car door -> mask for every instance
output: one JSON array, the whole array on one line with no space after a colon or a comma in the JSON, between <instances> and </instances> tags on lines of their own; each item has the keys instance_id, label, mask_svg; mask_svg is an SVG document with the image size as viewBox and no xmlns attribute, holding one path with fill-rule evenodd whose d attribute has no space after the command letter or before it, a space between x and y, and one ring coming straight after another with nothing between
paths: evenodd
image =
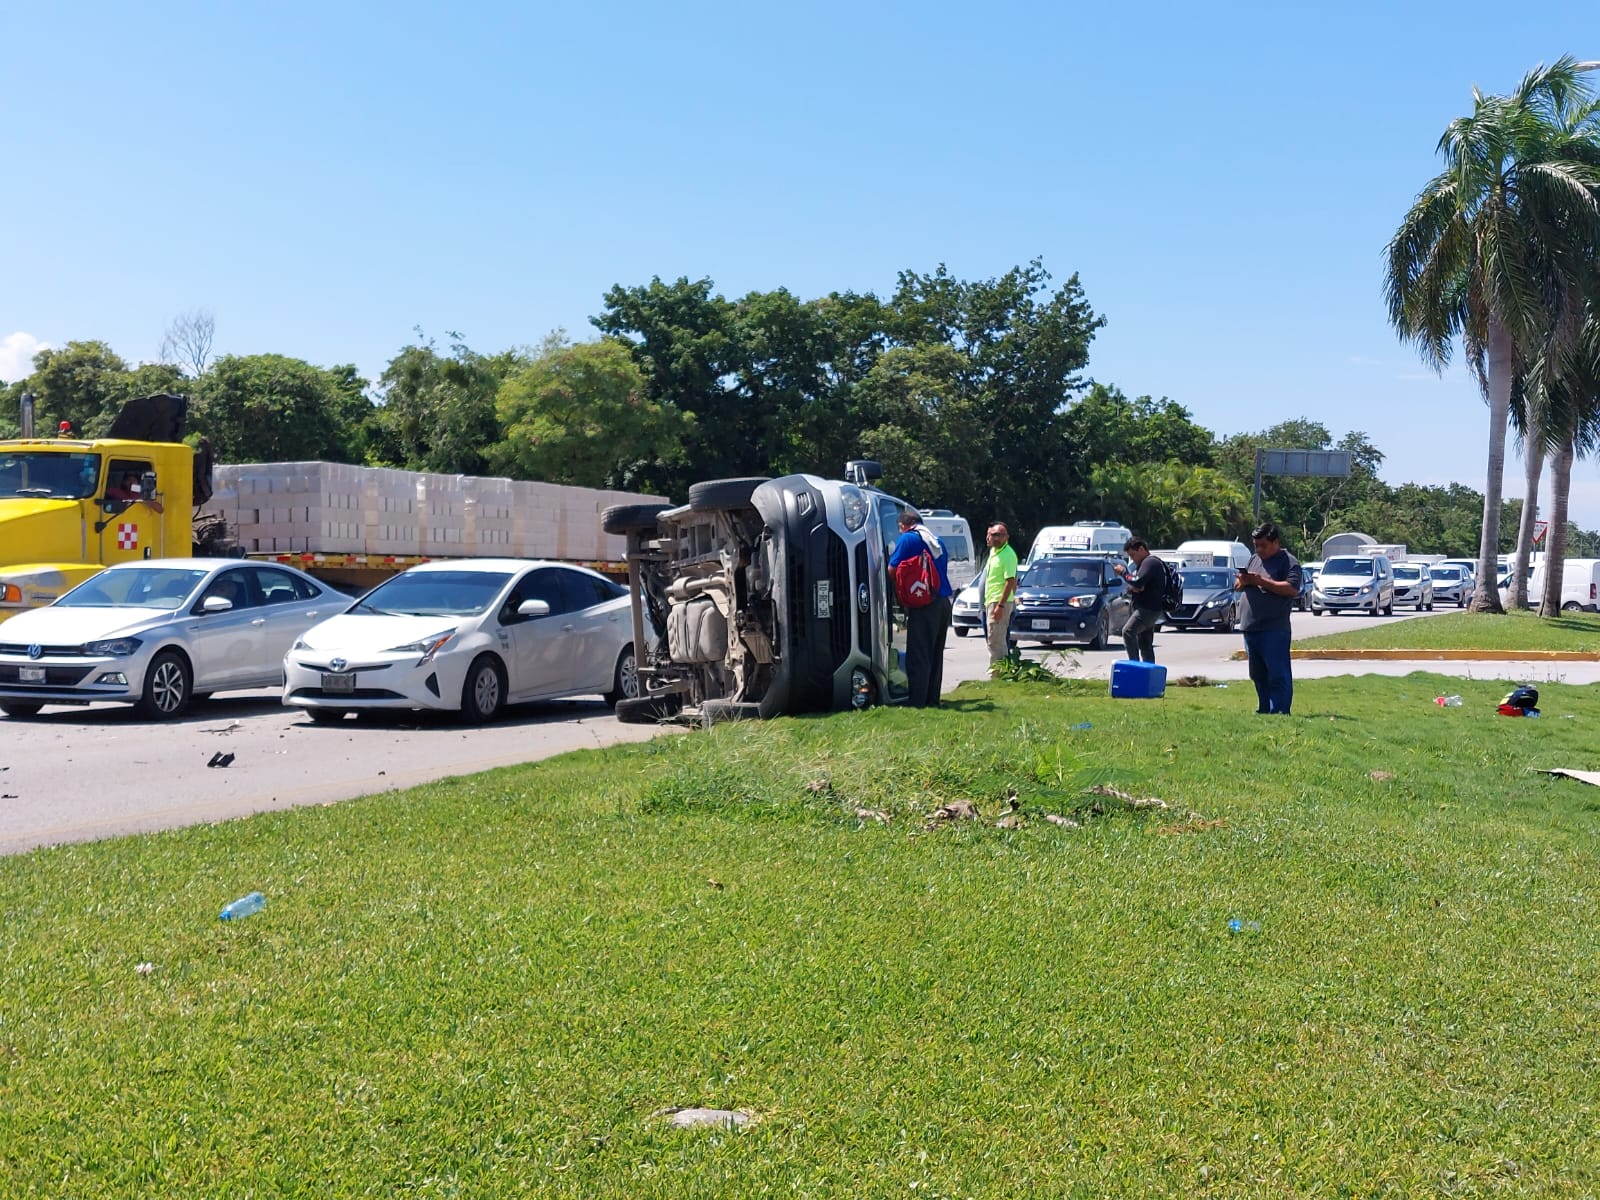
<instances>
[{"instance_id":1,"label":"car door","mask_svg":"<svg viewBox=\"0 0 1600 1200\"><path fill-rule=\"evenodd\" d=\"M194 670L194 691L248 686L260 676L265 653L265 616L258 604L252 567L241 566L220 572L205 588L190 610L191 618L184 629ZM204 602L215 595L230 601L231 608L220 612L205 612Z\"/></svg>"},{"instance_id":2,"label":"car door","mask_svg":"<svg viewBox=\"0 0 1600 1200\"><path fill-rule=\"evenodd\" d=\"M263 685L281 683L283 658L298 637L313 625L336 612L322 586L299 574L273 566L262 565L253 568L257 585L259 602L266 620L259 680Z\"/></svg>"},{"instance_id":3,"label":"car door","mask_svg":"<svg viewBox=\"0 0 1600 1200\"><path fill-rule=\"evenodd\" d=\"M614 602L622 592L603 578L576 570L553 568L561 578L567 602L566 618L573 627L570 636L574 644L572 689L581 692L608 692L612 688L617 660L631 636L631 610Z\"/></svg>"},{"instance_id":4,"label":"car door","mask_svg":"<svg viewBox=\"0 0 1600 1200\"><path fill-rule=\"evenodd\" d=\"M516 582L497 614L497 634L507 661L509 699L523 700L568 692L576 654L573 636L575 625L566 612L567 598L559 567L532 568ZM550 606L550 613L544 617L521 616L516 610L527 600L541 600Z\"/></svg>"},{"instance_id":5,"label":"car door","mask_svg":"<svg viewBox=\"0 0 1600 1200\"><path fill-rule=\"evenodd\" d=\"M1120 632L1131 614L1132 606L1130 595L1123 578L1115 572L1115 560L1107 559L1101 566L1101 579L1107 616L1107 628L1113 635Z\"/></svg>"}]
</instances>

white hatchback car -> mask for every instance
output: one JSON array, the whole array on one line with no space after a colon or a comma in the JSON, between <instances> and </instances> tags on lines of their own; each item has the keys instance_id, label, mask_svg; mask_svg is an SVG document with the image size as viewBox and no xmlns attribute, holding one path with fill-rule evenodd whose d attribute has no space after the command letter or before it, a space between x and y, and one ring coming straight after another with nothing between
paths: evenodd
<instances>
[{"instance_id":1,"label":"white hatchback car","mask_svg":"<svg viewBox=\"0 0 1600 1200\"><path fill-rule=\"evenodd\" d=\"M347 598L292 567L203 558L140 560L111 565L44 608L23 612L0 625L0 710L12 717L32 717L45 705L110 701L134 704L141 716L160 720L179 716L191 702L217 691L271 688L281 685L283 652L307 629L348 604Z\"/></svg>"},{"instance_id":2,"label":"white hatchback car","mask_svg":"<svg viewBox=\"0 0 1600 1200\"><path fill-rule=\"evenodd\" d=\"M284 656L284 704L303 708L314 721L338 721L350 712L372 710L456 710L473 723L494 720L506 703L601 693L610 704L639 695L628 591L594 571L562 564L516 559L474 559L424 563L384 582L342 613L308 630Z\"/></svg>"}]
</instances>

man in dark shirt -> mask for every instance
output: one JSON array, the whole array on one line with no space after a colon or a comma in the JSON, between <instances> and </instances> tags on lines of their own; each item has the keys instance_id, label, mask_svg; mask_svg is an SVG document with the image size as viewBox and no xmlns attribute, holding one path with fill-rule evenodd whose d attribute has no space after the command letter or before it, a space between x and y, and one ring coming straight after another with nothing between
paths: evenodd
<instances>
[{"instance_id":1,"label":"man in dark shirt","mask_svg":"<svg viewBox=\"0 0 1600 1200\"><path fill-rule=\"evenodd\" d=\"M1123 629L1123 635L1127 656L1130 660L1154 663L1153 640L1154 631L1164 615L1165 564L1160 559L1150 554L1146 541L1135 536L1126 542L1124 550L1135 568L1130 572L1120 562L1112 569L1126 579L1133 607Z\"/></svg>"},{"instance_id":2,"label":"man in dark shirt","mask_svg":"<svg viewBox=\"0 0 1600 1200\"><path fill-rule=\"evenodd\" d=\"M1291 613L1299 595L1303 578L1300 563L1281 546L1281 530L1268 520L1251 531L1255 553L1246 567L1240 569L1234 588L1241 593L1241 626L1247 653L1250 677L1256 688L1259 714L1290 715L1293 686L1290 655Z\"/></svg>"}]
</instances>

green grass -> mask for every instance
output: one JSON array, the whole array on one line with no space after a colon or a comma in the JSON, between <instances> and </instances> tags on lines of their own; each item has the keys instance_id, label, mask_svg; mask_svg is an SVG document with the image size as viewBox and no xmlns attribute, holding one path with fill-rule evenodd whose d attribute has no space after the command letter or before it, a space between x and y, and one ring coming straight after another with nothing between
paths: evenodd
<instances>
[{"instance_id":1,"label":"green grass","mask_svg":"<svg viewBox=\"0 0 1600 1200\"><path fill-rule=\"evenodd\" d=\"M1590 1196L1597 1188L1600 790L1529 773L1536 766L1600 767L1600 701L1593 689L1544 686L1541 721L1494 716L1502 684L1416 676L1304 681L1291 719L1255 717L1249 687L1174 689L1161 702L1111 702L1092 684L964 685L953 707L735 725L326 807L0 859L0 1195L10 1197L703 1196ZM743 1132L671 1132L649 1114L670 1105L743 1107L760 1119ZM1095 780L1168 801L1172 810L1093 809L1082 787ZM220 904L255 887L269 895L266 912L235 925L216 921ZM988 819L925 829L932 809L964 798ZM1018 830L993 824L1014 791L1027 822ZM1258 934L1229 935L1231 917L1261 922ZM1466 697L1462 709L1430 703L1445 687ZM1042 813L1078 813L1077 829L1044 822Z\"/></svg>"},{"instance_id":2,"label":"green grass","mask_svg":"<svg viewBox=\"0 0 1600 1200\"><path fill-rule=\"evenodd\" d=\"M1295 649L1475 649L1505 651L1547 650L1600 653L1600 616L1570 612L1551 619L1542 619L1529 610L1501 615L1463 612L1397 622L1374 623L1374 627L1294 640Z\"/></svg>"}]
</instances>

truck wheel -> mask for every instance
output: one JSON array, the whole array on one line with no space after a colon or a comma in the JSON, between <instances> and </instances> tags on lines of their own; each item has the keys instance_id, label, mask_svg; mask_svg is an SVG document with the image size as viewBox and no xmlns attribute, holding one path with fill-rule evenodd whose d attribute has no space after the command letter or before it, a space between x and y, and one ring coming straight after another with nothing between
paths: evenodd
<instances>
[{"instance_id":1,"label":"truck wheel","mask_svg":"<svg viewBox=\"0 0 1600 1200\"><path fill-rule=\"evenodd\" d=\"M11 718L30 718L38 714L43 705L38 703L12 702L0 703L0 712Z\"/></svg>"},{"instance_id":2,"label":"truck wheel","mask_svg":"<svg viewBox=\"0 0 1600 1200\"><path fill-rule=\"evenodd\" d=\"M743 477L702 482L691 485L688 492L688 506L693 511L700 512L749 507L754 490L761 484L769 481L769 477Z\"/></svg>"},{"instance_id":3,"label":"truck wheel","mask_svg":"<svg viewBox=\"0 0 1600 1200\"><path fill-rule=\"evenodd\" d=\"M602 527L605 533L615 535L624 535L632 533L654 534L657 529L659 515L672 506L664 504L647 504L643 505L622 505L607 507L602 514Z\"/></svg>"},{"instance_id":4,"label":"truck wheel","mask_svg":"<svg viewBox=\"0 0 1600 1200\"><path fill-rule=\"evenodd\" d=\"M613 688L604 697L608 705L614 708L623 700L636 698L640 695L637 663L631 642L620 654L614 669Z\"/></svg>"},{"instance_id":5,"label":"truck wheel","mask_svg":"<svg viewBox=\"0 0 1600 1200\"><path fill-rule=\"evenodd\" d=\"M147 719L162 720L174 718L182 713L190 701L191 673L182 655L168 649L157 655L146 672L142 694L135 706L136 712Z\"/></svg>"},{"instance_id":6,"label":"truck wheel","mask_svg":"<svg viewBox=\"0 0 1600 1200\"><path fill-rule=\"evenodd\" d=\"M616 706L616 716L620 723L637 724L658 724L672 719L683 707L682 693L666 693L660 695L639 697L620 700Z\"/></svg>"},{"instance_id":7,"label":"truck wheel","mask_svg":"<svg viewBox=\"0 0 1600 1200\"><path fill-rule=\"evenodd\" d=\"M506 685L504 669L494 656L485 654L474 660L464 680L460 709L463 719L472 724L486 724L498 717L504 706Z\"/></svg>"}]
</instances>

